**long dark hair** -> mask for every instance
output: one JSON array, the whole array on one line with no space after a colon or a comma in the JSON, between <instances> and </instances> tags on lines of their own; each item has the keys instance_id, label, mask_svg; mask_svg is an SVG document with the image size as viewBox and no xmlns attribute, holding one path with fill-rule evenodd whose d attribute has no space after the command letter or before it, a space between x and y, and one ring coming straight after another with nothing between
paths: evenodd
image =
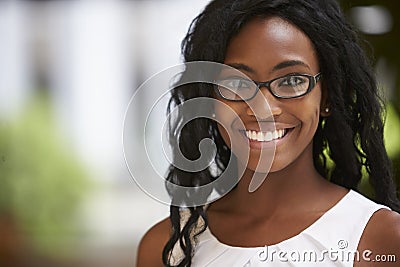
<instances>
[{"instance_id":1,"label":"long dark hair","mask_svg":"<svg viewBox=\"0 0 400 267\"><path fill-rule=\"evenodd\" d=\"M313 140L313 158L315 167L319 173L331 182L356 191L362 177L362 171L364 167L374 190L375 201L388 206L399 212L400 206L392 176L392 167L384 146L383 137L383 121L384 111L371 65L354 30L347 22L337 2L333 0L215 0L210 3L201 14L194 19L182 44L182 51L185 62L200 61L210 61L223 63L227 46L231 38L238 33L244 24L254 17L277 16L289 21L301 29L311 40L317 53L321 71L324 75L321 85L327 89L329 106L332 111L330 116L320 119L319 125ZM195 236L204 231L207 226L207 217L203 206L188 207L189 217L183 225L179 206L170 205L170 217L172 225L172 234L163 251L163 261L166 266L190 266L192 257ZM181 120L171 122L171 140L176 149L180 149L189 160L199 158L198 143L204 138L210 138L215 142L217 149L215 164L222 172L227 166L231 153L218 132L216 123L208 119L196 119L187 124L178 135L175 131ZM209 169L196 173L183 171L171 165L167 179L176 184L190 186L206 184L215 180L219 177ZM168 112L174 107L190 99L198 97L212 97L212 86L205 84L191 84L175 88L172 92ZM173 248L178 243L185 257L176 265L171 265L169 261ZM200 219L204 222L197 232L193 231ZM333 161L333 165L327 164L327 160Z\"/></svg>"}]
</instances>

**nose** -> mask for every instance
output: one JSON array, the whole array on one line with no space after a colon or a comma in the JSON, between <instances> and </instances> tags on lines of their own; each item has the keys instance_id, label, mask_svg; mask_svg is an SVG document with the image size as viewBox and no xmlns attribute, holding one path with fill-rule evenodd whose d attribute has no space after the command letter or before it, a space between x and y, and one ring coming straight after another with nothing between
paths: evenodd
<instances>
[{"instance_id":1,"label":"nose","mask_svg":"<svg viewBox=\"0 0 400 267\"><path fill-rule=\"evenodd\" d=\"M254 98L248 101L247 102L247 108L246 112L248 115L256 117L259 120L265 120L270 118L274 118L282 113L280 100L273 96L269 90L265 88L264 90L259 90Z\"/></svg>"}]
</instances>

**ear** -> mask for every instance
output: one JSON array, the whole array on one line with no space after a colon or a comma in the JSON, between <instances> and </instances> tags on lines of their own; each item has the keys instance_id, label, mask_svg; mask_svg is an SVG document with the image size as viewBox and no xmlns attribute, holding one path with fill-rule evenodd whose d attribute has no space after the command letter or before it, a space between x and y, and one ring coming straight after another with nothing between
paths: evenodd
<instances>
[{"instance_id":1,"label":"ear","mask_svg":"<svg viewBox=\"0 0 400 267\"><path fill-rule=\"evenodd\" d=\"M323 85L321 89L321 98L320 109L320 113L321 117L327 117L331 115L331 109L328 97L328 89Z\"/></svg>"}]
</instances>

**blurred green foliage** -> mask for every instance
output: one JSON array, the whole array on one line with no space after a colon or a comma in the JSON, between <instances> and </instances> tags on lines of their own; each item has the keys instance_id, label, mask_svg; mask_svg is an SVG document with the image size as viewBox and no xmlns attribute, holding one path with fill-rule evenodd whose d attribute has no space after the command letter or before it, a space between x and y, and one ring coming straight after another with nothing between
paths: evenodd
<instances>
[{"instance_id":1,"label":"blurred green foliage","mask_svg":"<svg viewBox=\"0 0 400 267\"><path fill-rule=\"evenodd\" d=\"M400 154L400 119L398 114L395 109L393 104L389 103L386 108L387 113L386 116L386 120L385 124L384 133L385 146L387 151L390 158L394 158L398 155Z\"/></svg>"},{"instance_id":2,"label":"blurred green foliage","mask_svg":"<svg viewBox=\"0 0 400 267\"><path fill-rule=\"evenodd\" d=\"M392 104L390 102L386 107L386 119L384 132L384 136L385 146L387 151L390 158L393 158L400 153L400 138L399 140L400 132L400 118L396 112ZM362 173L363 177L359 188L362 192L373 198L374 194L374 190L368 181L368 175L367 171L365 167L362 167Z\"/></svg>"},{"instance_id":3,"label":"blurred green foliage","mask_svg":"<svg viewBox=\"0 0 400 267\"><path fill-rule=\"evenodd\" d=\"M340 0L341 5L345 12L345 13L349 14L350 9L357 6L382 6L388 10L391 14L392 26L391 30L387 33L374 35L360 33L362 36L368 43L366 47L369 51L366 52L374 57L372 59L375 64L380 59L384 59L391 71L395 74L396 80L393 88L385 88L389 94L385 96L388 101L387 110L387 116L385 128L385 144L394 167L394 174L399 194L400 194L400 118L400 79L397 77L400 77L400 16L398 16L400 9L400 1L386 0Z\"/></svg>"},{"instance_id":4,"label":"blurred green foliage","mask_svg":"<svg viewBox=\"0 0 400 267\"><path fill-rule=\"evenodd\" d=\"M20 231L23 236L28 237L31 246L40 253L46 253L57 254L59 245L65 246L65 239L77 232L76 214L83 196L89 188L89 181L86 172L74 154L67 146L61 136L56 130L51 114L51 109L45 98L39 97L31 101L19 115L11 120L2 120L0 126L0 219L12 220Z\"/></svg>"}]
</instances>

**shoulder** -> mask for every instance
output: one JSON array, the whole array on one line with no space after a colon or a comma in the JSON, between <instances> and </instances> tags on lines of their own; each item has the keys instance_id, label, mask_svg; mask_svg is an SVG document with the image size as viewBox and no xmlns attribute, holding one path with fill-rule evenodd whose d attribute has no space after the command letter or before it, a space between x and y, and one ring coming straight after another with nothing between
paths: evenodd
<instances>
[{"instance_id":1,"label":"shoulder","mask_svg":"<svg viewBox=\"0 0 400 267\"><path fill-rule=\"evenodd\" d=\"M169 218L166 218L155 225L148 230L142 238L139 244L137 256L137 267L157 267L164 266L162 259L162 253L165 245L169 239L170 235L171 228L171 224Z\"/></svg>"},{"instance_id":2,"label":"shoulder","mask_svg":"<svg viewBox=\"0 0 400 267\"><path fill-rule=\"evenodd\" d=\"M359 244L358 251L360 255L360 262L359 262L353 266L398 266L400 259L400 214L396 212L385 209L380 209L373 214L368 223L364 231Z\"/></svg>"}]
</instances>

